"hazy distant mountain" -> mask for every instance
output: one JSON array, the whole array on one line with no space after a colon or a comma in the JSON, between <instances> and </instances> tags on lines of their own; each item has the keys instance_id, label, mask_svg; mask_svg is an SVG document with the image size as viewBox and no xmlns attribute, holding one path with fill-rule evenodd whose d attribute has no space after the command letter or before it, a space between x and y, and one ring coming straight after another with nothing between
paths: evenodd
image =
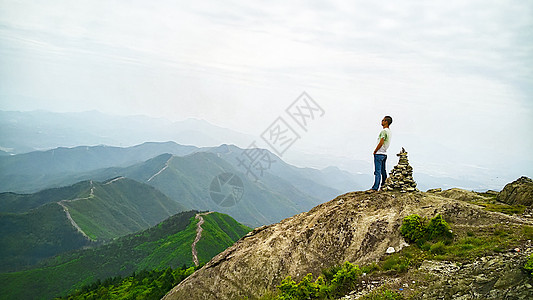
<instances>
[{"instance_id":1,"label":"hazy distant mountain","mask_svg":"<svg viewBox=\"0 0 533 300\"><path fill-rule=\"evenodd\" d=\"M112 168L93 172L83 175L88 178L100 179L123 176L147 183L155 187L176 201L191 209L216 211L228 214L240 222L252 226L257 226L271 223L306 210L322 202L317 196L300 190L288 181L278 176L268 173L263 176L260 181L254 181L239 169L234 167L231 163L213 153L205 152L198 152L182 157L166 154L159 156L142 163L125 168ZM232 206L221 206L211 199L210 189L213 180L222 173L229 173L234 174L242 180L243 193L242 199ZM337 194L336 190L324 186L323 189L329 193Z\"/></svg>"},{"instance_id":2,"label":"hazy distant mountain","mask_svg":"<svg viewBox=\"0 0 533 300\"><path fill-rule=\"evenodd\" d=\"M167 141L171 140L183 145L208 146L213 146L225 143L231 143L245 147L252 140L250 136L227 129L219 127L202 120L190 119L177 122L172 122L165 119L152 118L144 116L113 116L94 111L75 113L55 113L43 111L20 112L0 111L0 150L15 154L61 147L75 147L81 145L95 145L130 146L139 144L149 141Z\"/></svg>"},{"instance_id":3,"label":"hazy distant mountain","mask_svg":"<svg viewBox=\"0 0 533 300\"><path fill-rule=\"evenodd\" d=\"M196 229L198 221L195 217L198 211L188 211L173 216L155 226L144 231L123 237L101 246L60 255L44 262L34 268L25 271L0 274L0 299L50 299L56 296L64 295L83 285L115 276L124 276L144 270L174 268L184 265L189 266L193 265L191 246L197 235ZM251 230L237 222L229 216L217 213L213 213L203 216L202 235L196 246L199 262L204 263L231 245Z\"/></svg>"},{"instance_id":4,"label":"hazy distant mountain","mask_svg":"<svg viewBox=\"0 0 533 300\"><path fill-rule=\"evenodd\" d=\"M245 152L259 151L268 158L261 160L262 166L268 170L263 170L290 182L300 190L305 191L325 201L341 193L350 191L363 189L362 181L355 175L335 167L330 167L320 170L313 168L302 168L293 166L285 162L275 154L266 149L241 149L233 145L224 144L220 146L211 148L205 148L205 150L216 154L232 164L235 168L247 173L246 162L247 158ZM252 168L256 176L261 177L259 168ZM251 175L248 177L256 178Z\"/></svg>"},{"instance_id":5,"label":"hazy distant mountain","mask_svg":"<svg viewBox=\"0 0 533 300\"><path fill-rule=\"evenodd\" d=\"M131 147L91 146L80 146L72 148L60 148L44 151L37 151L15 155L0 156L0 192L7 192L32 193L43 189L68 185L89 178L78 174L99 169L113 167L123 167L142 162L161 154L168 153L179 156L185 155L199 151L207 151L215 153L230 163L236 168L245 171L237 160L245 149L226 144L216 147L199 148L192 146L179 145L173 142L150 142ZM273 163L267 171L290 181L301 190L306 189L311 193L318 182L322 187L334 188L336 193L358 190L365 190L373 183L373 176L369 174L354 174L335 167L329 167L319 170L312 168L298 168L284 162L268 150L263 150L280 163ZM421 190L438 187L445 188L456 186L470 189L483 190L483 185L473 180L431 176L415 171L415 176ZM326 193L323 197L332 197L332 193ZM103 181L108 178L98 178Z\"/></svg>"},{"instance_id":6,"label":"hazy distant mountain","mask_svg":"<svg viewBox=\"0 0 533 300\"><path fill-rule=\"evenodd\" d=\"M345 191L360 188L353 175L335 168L329 168L323 171L309 168L297 168L286 163L269 151L260 149L273 160L262 176L258 171L258 178L253 178L239 161L246 150L230 145L201 149L169 143L147 143L129 148L122 148L101 146L93 147L60 148L41 152L34 152L5 157L0 157L0 177L3 181L0 188L9 191L32 191L38 188L69 185L79 181L88 180L104 181L116 177L123 176L147 183L157 188L170 197L190 209L214 210L230 214L241 222L255 226L271 223L305 210ZM233 207L220 206L211 200L209 188L214 178L224 172L234 173L243 180L244 191L243 200ZM146 161L126 167L128 161L142 160ZM146 160L152 154L169 153ZM195 155L178 156L196 151Z\"/></svg>"},{"instance_id":7,"label":"hazy distant mountain","mask_svg":"<svg viewBox=\"0 0 533 300\"><path fill-rule=\"evenodd\" d=\"M47 190L32 194L0 193L0 267L1 271L35 263L39 260L65 251L77 249L90 244L94 240L111 239L148 228L170 216L184 210L184 207L152 187L126 178L121 178L104 183L89 181L81 182L68 187Z\"/></svg>"},{"instance_id":8,"label":"hazy distant mountain","mask_svg":"<svg viewBox=\"0 0 533 300\"><path fill-rule=\"evenodd\" d=\"M200 147L212 147L227 143L244 148L257 138L228 129L219 127L202 120L192 119L176 122L143 116L118 116L108 115L95 111L76 113L54 113L43 111L21 112L0 111L0 157L10 154L23 153L39 150L46 150L61 147L76 147L82 145L105 145L126 147L143 143L147 141L174 141L183 145L192 145ZM519 176L528 174L533 164L530 159L520 159L510 169L508 163L494 161L489 155L486 160L472 164L468 157L448 156L453 150L444 142L435 144L432 140L433 147L419 144L420 137L400 133L396 141L406 148L414 157L415 176L421 175L418 181L421 189L432 188L440 184L444 187L451 186L459 186L474 190L501 189L505 183ZM313 149L292 149L284 155L284 159L292 164L322 169L332 165L352 173L356 182L364 183L356 189L369 189L373 180L373 168L370 153L364 160L313 153ZM389 157L389 170L395 163L394 152ZM33 192L46 187L37 186L29 190ZM437 157L448 157L444 161L434 159ZM0 189L0 191L9 191L14 189ZM440 177L438 181L432 179L436 176Z\"/></svg>"},{"instance_id":9,"label":"hazy distant mountain","mask_svg":"<svg viewBox=\"0 0 533 300\"><path fill-rule=\"evenodd\" d=\"M5 156L0 156L0 192L32 192L51 187L73 184L72 175L103 168L127 166L144 161L164 153L168 153L182 156L197 151L198 147L180 145L173 142L166 142L162 143L145 143L135 146L126 148L105 146L80 146L72 148L58 148L46 151L36 151L17 155ZM72 179L66 181L65 178Z\"/></svg>"}]
</instances>

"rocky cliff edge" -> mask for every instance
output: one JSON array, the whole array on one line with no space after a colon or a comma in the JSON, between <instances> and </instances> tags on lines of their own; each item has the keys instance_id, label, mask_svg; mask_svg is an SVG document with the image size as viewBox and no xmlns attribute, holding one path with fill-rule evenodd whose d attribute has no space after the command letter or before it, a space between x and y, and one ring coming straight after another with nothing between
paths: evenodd
<instances>
[{"instance_id":1,"label":"rocky cliff edge","mask_svg":"<svg viewBox=\"0 0 533 300\"><path fill-rule=\"evenodd\" d=\"M292 217L275 224L257 228L222 253L215 257L201 269L182 282L166 295L164 299L257 299L266 292L275 290L277 285L289 274L293 279L299 280L308 273L319 274L326 268L348 261L360 265L376 262L386 255L387 248L392 247L397 251L408 245L399 233L403 218L414 213L429 219L438 214L456 228L479 228L502 224L532 225L530 220L484 210L479 206L433 193L416 192L412 193L386 192L367 193L363 192L352 192L340 196L309 211Z\"/></svg>"}]
</instances>

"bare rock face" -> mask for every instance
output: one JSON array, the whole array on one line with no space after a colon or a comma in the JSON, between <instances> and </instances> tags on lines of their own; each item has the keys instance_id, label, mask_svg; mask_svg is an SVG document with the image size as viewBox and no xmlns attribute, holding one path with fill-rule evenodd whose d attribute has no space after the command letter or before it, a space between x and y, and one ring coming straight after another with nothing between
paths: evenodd
<instances>
[{"instance_id":1,"label":"bare rock face","mask_svg":"<svg viewBox=\"0 0 533 300\"><path fill-rule=\"evenodd\" d=\"M511 183L507 184L501 192L497 195L497 200L508 204L515 205L519 204L520 205L529 206L533 206L533 180L524 176Z\"/></svg>"},{"instance_id":2,"label":"bare rock face","mask_svg":"<svg viewBox=\"0 0 533 300\"><path fill-rule=\"evenodd\" d=\"M426 274L431 277L432 285L426 288L418 295L413 299L530 299L533 295L533 289L529 276L522 269L531 251L527 251L527 253L507 252L496 255L483 257L472 262L459 265L454 263L437 261L425 261L419 269Z\"/></svg>"},{"instance_id":3,"label":"bare rock face","mask_svg":"<svg viewBox=\"0 0 533 300\"><path fill-rule=\"evenodd\" d=\"M399 231L402 219L408 215L415 214L429 218L439 213L449 222L479 226L485 226L500 222L509 222L510 218L502 214L495 214L485 211L474 205L428 193L415 192L411 193L383 192L368 194L364 192L352 192L320 205L309 211L284 220L276 224L257 228L225 251L215 257L202 268L183 281L165 296L164 299L258 299L268 290L274 290L286 276L291 275L294 280L298 281L309 272L317 276L324 269L347 261L361 265L377 261L386 254L387 249L392 246L397 252L406 245Z\"/></svg>"}]
</instances>

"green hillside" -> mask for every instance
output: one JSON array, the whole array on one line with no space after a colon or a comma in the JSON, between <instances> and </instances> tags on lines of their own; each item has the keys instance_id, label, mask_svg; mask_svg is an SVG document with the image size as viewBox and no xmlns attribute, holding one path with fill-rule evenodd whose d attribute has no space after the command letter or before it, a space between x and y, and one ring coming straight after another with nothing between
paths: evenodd
<instances>
[{"instance_id":1,"label":"green hillside","mask_svg":"<svg viewBox=\"0 0 533 300\"><path fill-rule=\"evenodd\" d=\"M151 186L130 179L121 178L102 183L91 181L81 182L68 187L51 189L32 194L24 194L4 193L0 194L0 264L0 272L13 271L32 265L43 259L67 251L78 249L92 244L96 241L108 240L146 229L179 212L185 210L183 206L163 194Z\"/></svg>"},{"instance_id":2,"label":"green hillside","mask_svg":"<svg viewBox=\"0 0 533 300\"><path fill-rule=\"evenodd\" d=\"M104 299L127 300L129 299L142 300L158 300L164 297L171 289L200 268L200 266L196 267L182 267L174 269L170 268L163 270L156 270L136 272L126 278L118 277L111 277L102 281L99 280L89 285L83 287L66 296L55 299L58 300L63 299L67 300Z\"/></svg>"},{"instance_id":3,"label":"green hillside","mask_svg":"<svg viewBox=\"0 0 533 300\"><path fill-rule=\"evenodd\" d=\"M67 201L63 203L68 209L72 218L87 236L94 240L111 239L148 228L168 217L184 210L184 206L166 196L151 186L125 178L119 178L106 183L92 182L92 192L84 198L74 201Z\"/></svg>"},{"instance_id":4,"label":"green hillside","mask_svg":"<svg viewBox=\"0 0 533 300\"><path fill-rule=\"evenodd\" d=\"M205 221L202 225L203 230L202 237L196 245L198 253L198 259L200 263L206 263L213 257L220 253L219 249L223 248L225 249L231 246L236 241L250 231L251 229L239 223L229 216L224 214L216 213L212 213L204 216L203 217ZM215 244L219 245L218 249L211 246Z\"/></svg>"},{"instance_id":5,"label":"green hillside","mask_svg":"<svg viewBox=\"0 0 533 300\"><path fill-rule=\"evenodd\" d=\"M191 246L196 236L196 225L198 221L195 217L197 211L189 211L180 213L145 231L123 237L101 246L60 255L44 262L34 269L17 272L0 274L0 299L48 299L55 296L64 295L92 282L115 276L124 276L146 269L163 269L185 265L192 266ZM202 238L197 245L198 255L201 262L206 262L251 230L241 225L228 216L217 213L212 213L204 217Z\"/></svg>"},{"instance_id":6,"label":"green hillside","mask_svg":"<svg viewBox=\"0 0 533 300\"><path fill-rule=\"evenodd\" d=\"M32 265L43 259L53 256L59 253L76 249L93 244L73 227L70 222L66 217L62 207L54 203L49 203L39 208L26 213L19 214L5 213L0 213L0 272L14 271L22 267Z\"/></svg>"}]
</instances>

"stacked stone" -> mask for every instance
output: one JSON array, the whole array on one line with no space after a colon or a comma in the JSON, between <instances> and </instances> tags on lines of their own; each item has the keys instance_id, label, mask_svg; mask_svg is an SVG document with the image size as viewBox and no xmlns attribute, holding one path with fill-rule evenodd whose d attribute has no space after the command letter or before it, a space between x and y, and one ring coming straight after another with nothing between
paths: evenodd
<instances>
[{"instance_id":1,"label":"stacked stone","mask_svg":"<svg viewBox=\"0 0 533 300\"><path fill-rule=\"evenodd\" d=\"M407 153L403 147L401 152L396 155L399 157L399 162L393 169L390 173L383 186L382 185L382 190L387 191L393 191L410 192L419 191L416 187L416 183L412 177L413 169L409 164Z\"/></svg>"}]
</instances>

